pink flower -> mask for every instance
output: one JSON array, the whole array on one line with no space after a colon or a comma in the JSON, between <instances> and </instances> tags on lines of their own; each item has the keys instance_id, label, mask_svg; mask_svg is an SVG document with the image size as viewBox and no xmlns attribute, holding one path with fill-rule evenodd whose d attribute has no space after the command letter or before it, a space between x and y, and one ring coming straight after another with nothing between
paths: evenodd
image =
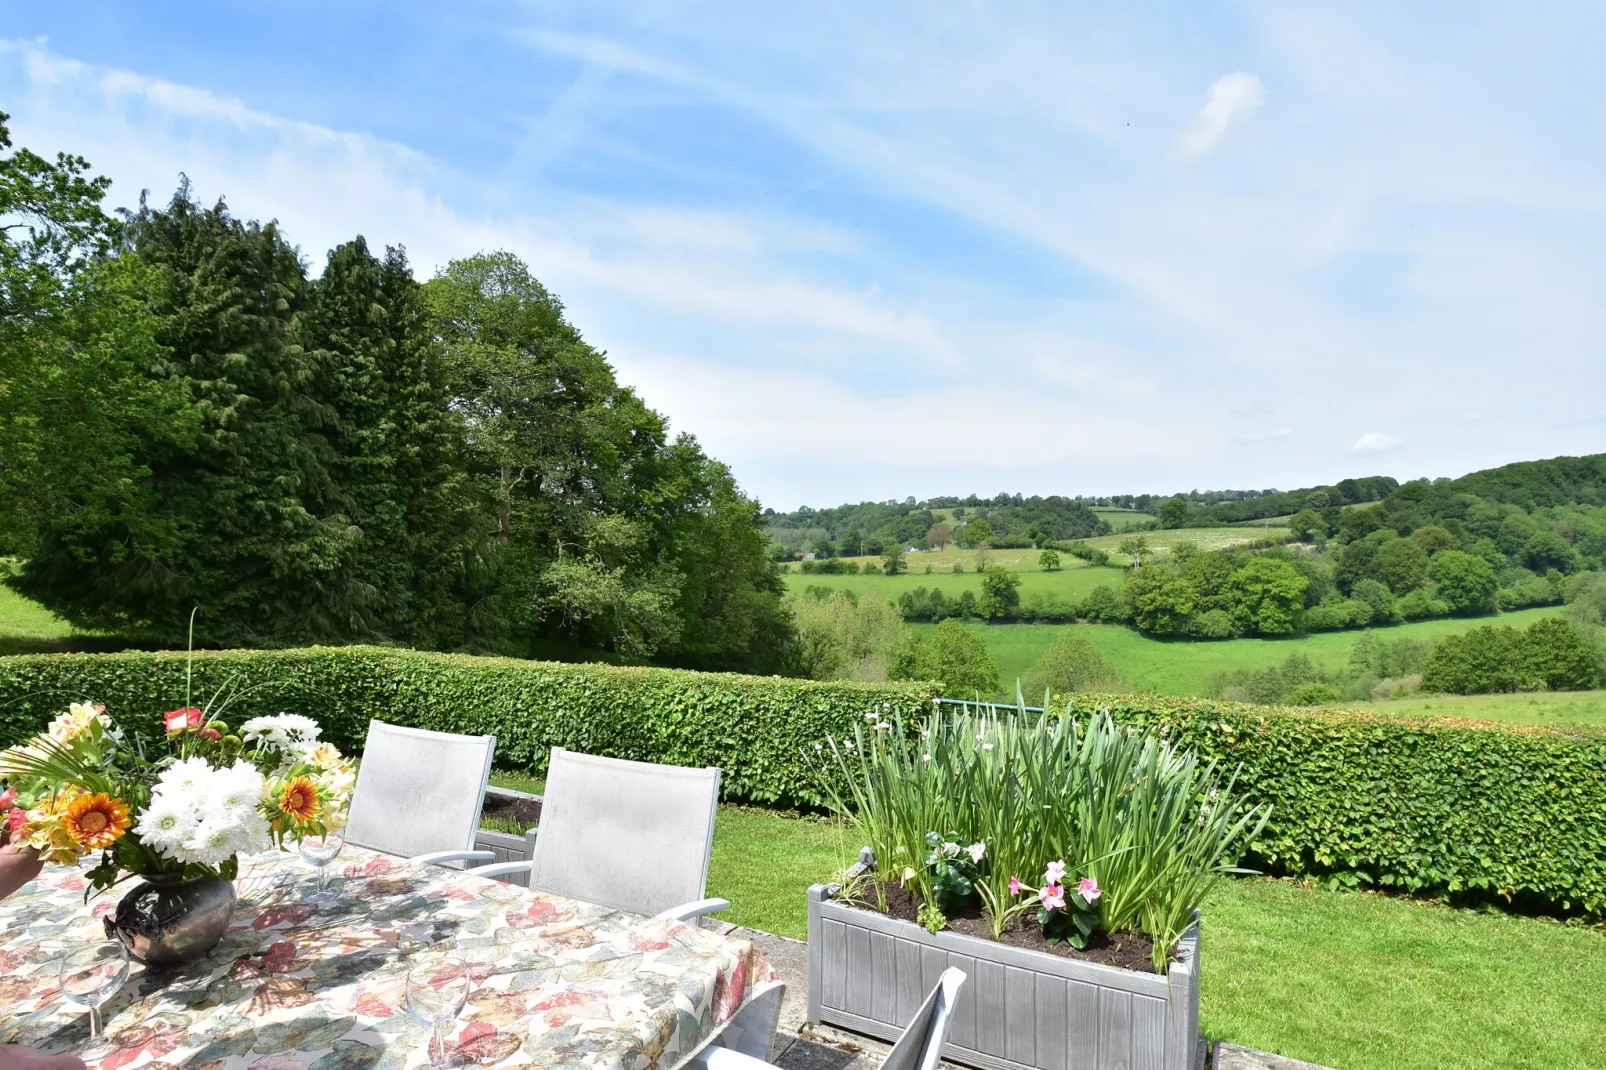
<instances>
[{"instance_id":1,"label":"pink flower","mask_svg":"<svg viewBox=\"0 0 1606 1070\"><path fill-rule=\"evenodd\" d=\"M1064 889L1056 884L1049 884L1039 890L1038 895L1043 907L1051 910L1065 907Z\"/></svg>"},{"instance_id":2,"label":"pink flower","mask_svg":"<svg viewBox=\"0 0 1606 1070\"><path fill-rule=\"evenodd\" d=\"M13 805L15 800L16 792L14 787L10 787L0 794L0 810L9 810Z\"/></svg>"},{"instance_id":3,"label":"pink flower","mask_svg":"<svg viewBox=\"0 0 1606 1070\"><path fill-rule=\"evenodd\" d=\"M216 729L209 726L202 729L200 734L202 738L210 740L216 740L222 737L220 732Z\"/></svg>"},{"instance_id":4,"label":"pink flower","mask_svg":"<svg viewBox=\"0 0 1606 1070\"><path fill-rule=\"evenodd\" d=\"M1023 890L1026 890L1027 886L1022 883L1017 876L1012 875L1009 884L1009 891L1012 896L1019 896Z\"/></svg>"},{"instance_id":5,"label":"pink flower","mask_svg":"<svg viewBox=\"0 0 1606 1070\"><path fill-rule=\"evenodd\" d=\"M1089 877L1080 879L1077 891L1084 901L1090 904L1097 900L1102 894L1095 877Z\"/></svg>"},{"instance_id":6,"label":"pink flower","mask_svg":"<svg viewBox=\"0 0 1606 1070\"><path fill-rule=\"evenodd\" d=\"M202 709L191 707L169 711L163 714L164 727L168 734L176 734L189 729L196 729L201 728L204 722L204 715Z\"/></svg>"},{"instance_id":7,"label":"pink flower","mask_svg":"<svg viewBox=\"0 0 1606 1070\"><path fill-rule=\"evenodd\" d=\"M1048 863L1043 879L1046 884L1058 884L1063 880L1066 870L1066 864L1062 859Z\"/></svg>"},{"instance_id":8,"label":"pink flower","mask_svg":"<svg viewBox=\"0 0 1606 1070\"><path fill-rule=\"evenodd\" d=\"M27 823L27 812L19 808L13 807L8 811L6 819L9 832L14 836L20 833L23 828Z\"/></svg>"},{"instance_id":9,"label":"pink flower","mask_svg":"<svg viewBox=\"0 0 1606 1070\"><path fill-rule=\"evenodd\" d=\"M970 857L973 863L980 863L985 854L986 848L985 843L981 842L976 842L964 849Z\"/></svg>"}]
</instances>

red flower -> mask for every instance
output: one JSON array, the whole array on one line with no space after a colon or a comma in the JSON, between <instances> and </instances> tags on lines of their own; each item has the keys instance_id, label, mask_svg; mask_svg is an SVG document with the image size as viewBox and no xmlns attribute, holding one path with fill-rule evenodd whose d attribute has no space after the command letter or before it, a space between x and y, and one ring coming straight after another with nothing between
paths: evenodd
<instances>
[{"instance_id":1,"label":"red flower","mask_svg":"<svg viewBox=\"0 0 1606 1070\"><path fill-rule=\"evenodd\" d=\"M200 729L203 725L205 716L201 708L187 707L166 712L162 715L165 728L168 734L176 734L189 729Z\"/></svg>"},{"instance_id":2,"label":"red flower","mask_svg":"<svg viewBox=\"0 0 1606 1070\"><path fill-rule=\"evenodd\" d=\"M7 814L7 824L11 835L18 835L27 822L27 813L20 808L12 807Z\"/></svg>"},{"instance_id":3,"label":"red flower","mask_svg":"<svg viewBox=\"0 0 1606 1070\"><path fill-rule=\"evenodd\" d=\"M0 794L0 810L9 810L14 804L16 794L15 787L10 787Z\"/></svg>"}]
</instances>

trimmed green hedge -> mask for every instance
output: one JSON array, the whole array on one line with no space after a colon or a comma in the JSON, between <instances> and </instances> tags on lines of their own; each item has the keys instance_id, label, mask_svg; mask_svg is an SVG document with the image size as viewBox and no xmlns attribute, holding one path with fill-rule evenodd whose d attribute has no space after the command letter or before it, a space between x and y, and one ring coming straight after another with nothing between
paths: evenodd
<instances>
[{"instance_id":1,"label":"trimmed green hedge","mask_svg":"<svg viewBox=\"0 0 1606 1070\"><path fill-rule=\"evenodd\" d=\"M224 716L234 726L250 716L288 711L310 715L323 726L324 736L351 753L361 746L370 719L444 731L497 735L496 766L540 776L554 745L596 754L690 766L719 766L726 795L755 801L821 805L821 768L814 744L849 733L871 710L921 717L929 710L933 689L925 684L859 684L588 664L562 664L360 647L196 653L193 694L197 705L226 685L238 696ZM71 701L103 702L117 723L154 739L161 734L158 713L184 705L186 656L182 652L0 656L0 744L9 745L40 729Z\"/></svg>"},{"instance_id":2,"label":"trimmed green hedge","mask_svg":"<svg viewBox=\"0 0 1606 1070\"><path fill-rule=\"evenodd\" d=\"M1118 722L1165 728L1169 737L1229 767L1241 766L1239 786L1257 800L1274 803L1274 812L1253 850L1273 871L1327 876L1350 885L1374 885L1434 894L1470 892L1530 900L1598 915L1606 912L1606 734L1447 719L1404 718L1362 712L1301 710L1205 700L1125 696L1074 695L1067 704L1074 716L1107 709Z\"/></svg>"}]
</instances>

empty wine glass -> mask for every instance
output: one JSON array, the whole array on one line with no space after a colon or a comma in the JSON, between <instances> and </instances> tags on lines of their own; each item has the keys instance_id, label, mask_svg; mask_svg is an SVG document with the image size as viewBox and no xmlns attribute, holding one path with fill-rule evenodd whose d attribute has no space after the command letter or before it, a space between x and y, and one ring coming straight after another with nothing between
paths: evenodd
<instances>
[{"instance_id":1,"label":"empty wine glass","mask_svg":"<svg viewBox=\"0 0 1606 1070\"><path fill-rule=\"evenodd\" d=\"M432 959L413 968L407 975L406 993L409 1012L419 1023L432 1029L433 1045L429 1052L431 1065L437 1067L462 1066L462 1057L447 1054L446 1031L466 1004L470 986L470 976L466 965L460 957L454 955Z\"/></svg>"},{"instance_id":2,"label":"empty wine glass","mask_svg":"<svg viewBox=\"0 0 1606 1070\"><path fill-rule=\"evenodd\" d=\"M315 868L318 875L317 890L305 897L306 901L316 903L328 903L336 897L334 892L326 887L327 869L344 847L344 839L337 833L332 832L322 836L305 836L300 843L300 854L304 863Z\"/></svg>"},{"instance_id":3,"label":"empty wine glass","mask_svg":"<svg viewBox=\"0 0 1606 1070\"><path fill-rule=\"evenodd\" d=\"M67 952L62 957L59 967L59 982L63 998L71 1003L88 1009L90 1021L90 1040L99 1040L103 1034L99 1007L120 989L128 977L129 961L125 947L119 942L97 942Z\"/></svg>"}]
</instances>

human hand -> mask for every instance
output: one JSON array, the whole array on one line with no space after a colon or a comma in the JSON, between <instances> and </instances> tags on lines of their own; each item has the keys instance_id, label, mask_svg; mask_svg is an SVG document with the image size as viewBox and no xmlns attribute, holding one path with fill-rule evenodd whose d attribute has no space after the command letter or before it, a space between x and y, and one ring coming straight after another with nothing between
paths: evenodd
<instances>
[{"instance_id":1,"label":"human hand","mask_svg":"<svg viewBox=\"0 0 1606 1070\"><path fill-rule=\"evenodd\" d=\"M37 850L25 845L6 844L0 847L0 899L3 899L36 877L42 868L43 862ZM0 1063L0 1070L10 1070L10 1064Z\"/></svg>"},{"instance_id":2,"label":"human hand","mask_svg":"<svg viewBox=\"0 0 1606 1070\"><path fill-rule=\"evenodd\" d=\"M32 1048L19 1045L0 1045L0 1070L85 1070L85 1062L75 1055L67 1054L48 1056Z\"/></svg>"}]
</instances>

